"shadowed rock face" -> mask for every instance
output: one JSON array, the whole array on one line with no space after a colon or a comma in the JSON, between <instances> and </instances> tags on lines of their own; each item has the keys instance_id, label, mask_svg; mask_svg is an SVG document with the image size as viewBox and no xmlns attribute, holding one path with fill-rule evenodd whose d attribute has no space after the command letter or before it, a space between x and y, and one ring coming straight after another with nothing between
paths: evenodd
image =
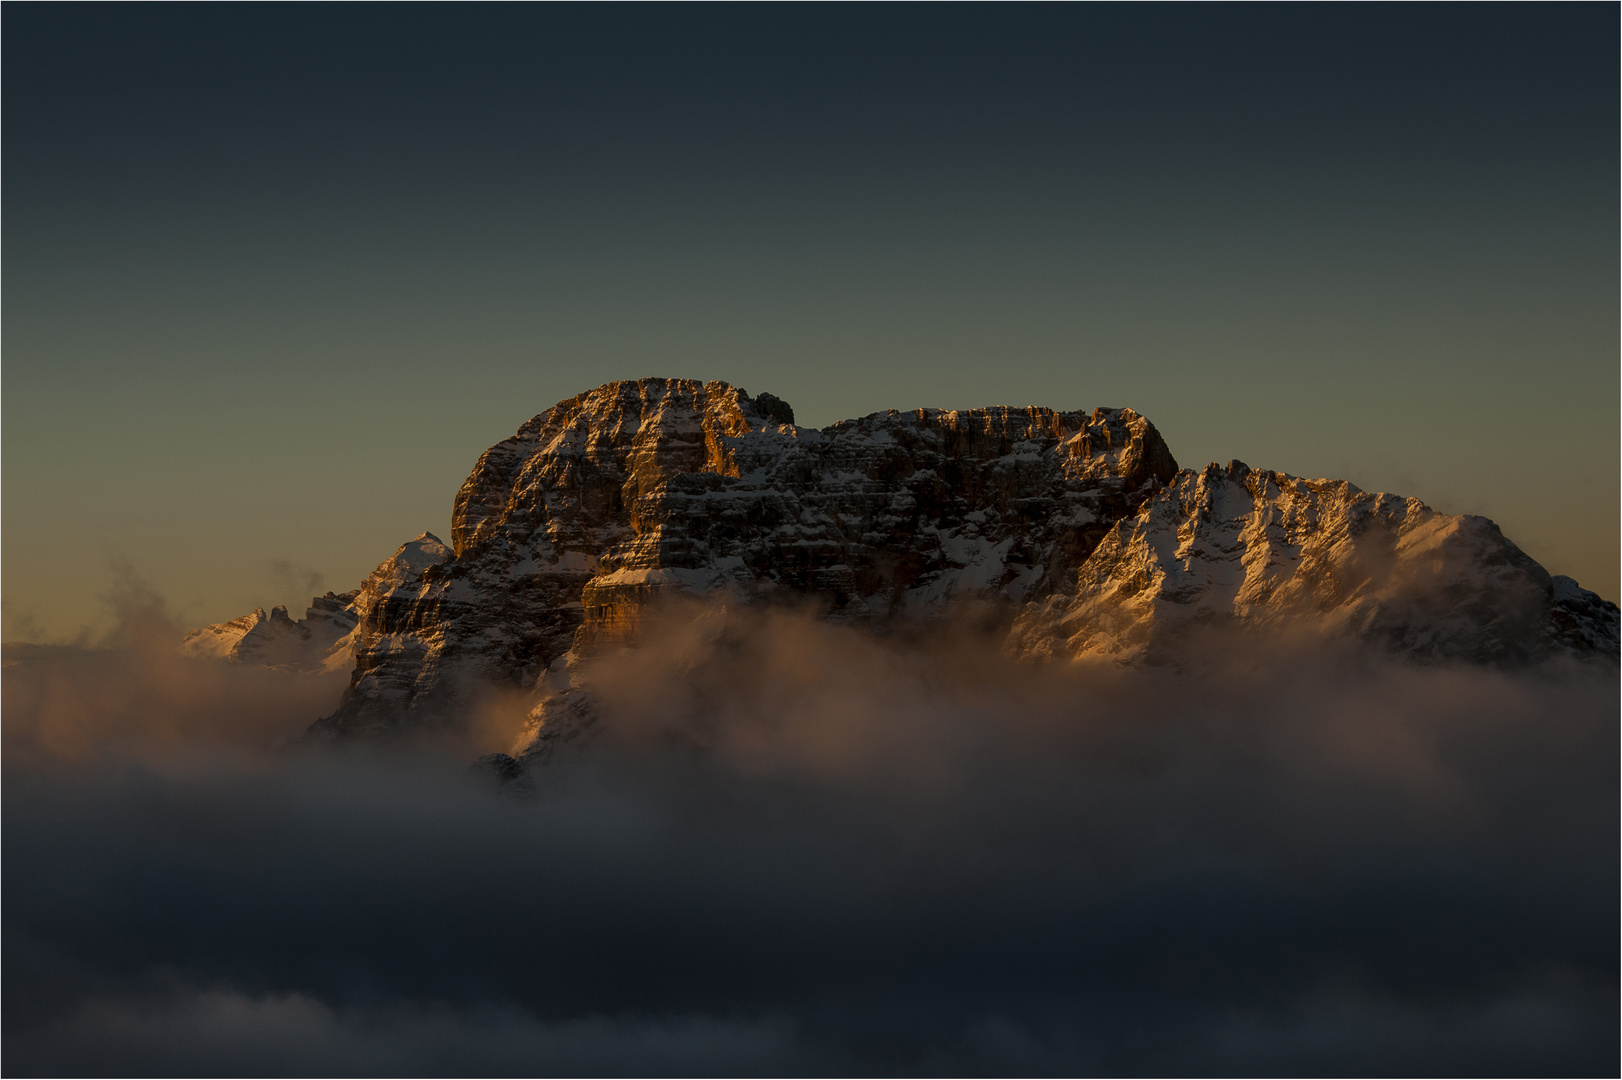
<instances>
[{"instance_id":1,"label":"shadowed rock face","mask_svg":"<svg viewBox=\"0 0 1622 1080\"><path fill-rule=\"evenodd\" d=\"M562 663L634 638L650 601L670 593L718 596L736 604L811 597L829 618L879 624L898 617L931 619L970 597L993 598L1018 611L1009 645L1029 658L1174 659L1181 629L1228 621L1264 626L1292 623L1389 647L1421 660L1519 662L1559 653L1616 658L1618 609L1565 578L1553 578L1482 517L1440 515L1416 500L1363 492L1343 481L1306 480L1237 463L1182 473L1152 424L1127 408L1064 413L1042 408L890 411L816 430L796 427L788 404L717 382L645 379L611 383L556 405L483 454L456 497L450 547L428 533L400 548L344 604L355 671L339 710L316 727L331 734L373 733L454 720L474 687L537 688L536 729L544 734L549 712L577 724L589 711ZM224 623L193 635L211 643L242 636L242 627Z\"/></svg>"}]
</instances>

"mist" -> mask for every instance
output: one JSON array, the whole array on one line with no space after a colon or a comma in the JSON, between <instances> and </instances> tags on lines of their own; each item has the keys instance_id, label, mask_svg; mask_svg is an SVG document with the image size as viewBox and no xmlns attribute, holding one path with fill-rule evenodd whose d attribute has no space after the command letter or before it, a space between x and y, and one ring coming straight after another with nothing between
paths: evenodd
<instances>
[{"instance_id":1,"label":"mist","mask_svg":"<svg viewBox=\"0 0 1622 1080\"><path fill-rule=\"evenodd\" d=\"M160 600L136 597L105 642L8 651L4 680L4 1068L28 1074L571 1074L1584 1073L1618 1068L1618 678L1615 666L1423 667L1305 636L1217 635L1189 641L1176 668L1029 665L1004 654L983 611L901 634L829 622L797 610L680 608L652 621L637 648L595 657L574 670L597 704L599 723L519 784L500 785L472 759L522 740L525 695L491 693L458 737L364 745L308 743L301 731L336 700L342 681L180 660Z\"/></svg>"}]
</instances>

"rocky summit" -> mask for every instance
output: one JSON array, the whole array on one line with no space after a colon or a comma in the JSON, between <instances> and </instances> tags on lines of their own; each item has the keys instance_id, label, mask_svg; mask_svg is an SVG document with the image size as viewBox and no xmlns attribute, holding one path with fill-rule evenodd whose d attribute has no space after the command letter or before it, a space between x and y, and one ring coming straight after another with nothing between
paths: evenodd
<instances>
[{"instance_id":1,"label":"rocky summit","mask_svg":"<svg viewBox=\"0 0 1622 1080\"><path fill-rule=\"evenodd\" d=\"M1008 645L1027 658L1154 663L1174 657L1184 628L1215 625L1296 626L1376 644L1421 661L1521 663L1561 654L1617 661L1619 609L1566 578L1551 576L1482 517L1443 515L1415 500L1231 463L1181 471L1153 424L1130 409L999 408L881 412L818 430L796 426L788 403L718 382L653 378L608 384L554 406L484 453L455 498L450 546L427 533L404 545L353 593L319 598L299 623L280 609L193 631L185 646L192 654L315 667L353 660L352 681L336 711L315 726L331 735L374 734L454 721L473 695L495 685L536 691L534 754L589 711L563 673L574 659L635 638L644 613L662 596L703 596L745 605L792 598L817 604L825 617L876 626L947 616L968 599L993 599L1014 611Z\"/></svg>"}]
</instances>

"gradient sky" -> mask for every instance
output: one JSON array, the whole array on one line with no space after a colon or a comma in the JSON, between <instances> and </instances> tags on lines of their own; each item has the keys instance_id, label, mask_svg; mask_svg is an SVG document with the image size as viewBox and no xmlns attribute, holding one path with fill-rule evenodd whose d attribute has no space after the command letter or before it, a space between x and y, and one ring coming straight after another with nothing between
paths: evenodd
<instances>
[{"instance_id":1,"label":"gradient sky","mask_svg":"<svg viewBox=\"0 0 1622 1080\"><path fill-rule=\"evenodd\" d=\"M453 494L481 451L551 404L611 379L657 374L726 381L785 397L812 426L891 407L1132 406L1154 420L1184 467L1226 459L1416 496L1445 511L1486 514L1543 564L1615 599L1618 591L1618 9L1613 5L1513 7L552 7L8 7L4 8L3 636L60 640L102 625L115 564L147 577L190 625L354 586L379 561L424 528L447 536Z\"/></svg>"}]
</instances>

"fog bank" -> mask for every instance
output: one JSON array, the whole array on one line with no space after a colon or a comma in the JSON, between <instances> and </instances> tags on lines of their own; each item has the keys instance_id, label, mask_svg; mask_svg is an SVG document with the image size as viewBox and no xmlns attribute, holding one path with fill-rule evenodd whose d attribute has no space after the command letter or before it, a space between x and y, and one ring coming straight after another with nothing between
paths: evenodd
<instances>
[{"instance_id":1,"label":"fog bank","mask_svg":"<svg viewBox=\"0 0 1622 1080\"><path fill-rule=\"evenodd\" d=\"M789 612L686 612L651 627L641 648L579 669L600 704L598 731L551 760L524 796L467 767L473 753L516 735L524 702L500 698L482 711L474 739L384 748L306 745L297 735L336 690L305 677L175 661L160 635L14 656L4 676L5 1069L18 1073L579 1073L1534 1073L1614 1071L1617 1054L1618 682L1615 669L1570 665L1512 672L1412 665L1302 639L1221 638L1192 643L1181 670L1033 667L1008 660L971 622L888 638Z\"/></svg>"}]
</instances>

